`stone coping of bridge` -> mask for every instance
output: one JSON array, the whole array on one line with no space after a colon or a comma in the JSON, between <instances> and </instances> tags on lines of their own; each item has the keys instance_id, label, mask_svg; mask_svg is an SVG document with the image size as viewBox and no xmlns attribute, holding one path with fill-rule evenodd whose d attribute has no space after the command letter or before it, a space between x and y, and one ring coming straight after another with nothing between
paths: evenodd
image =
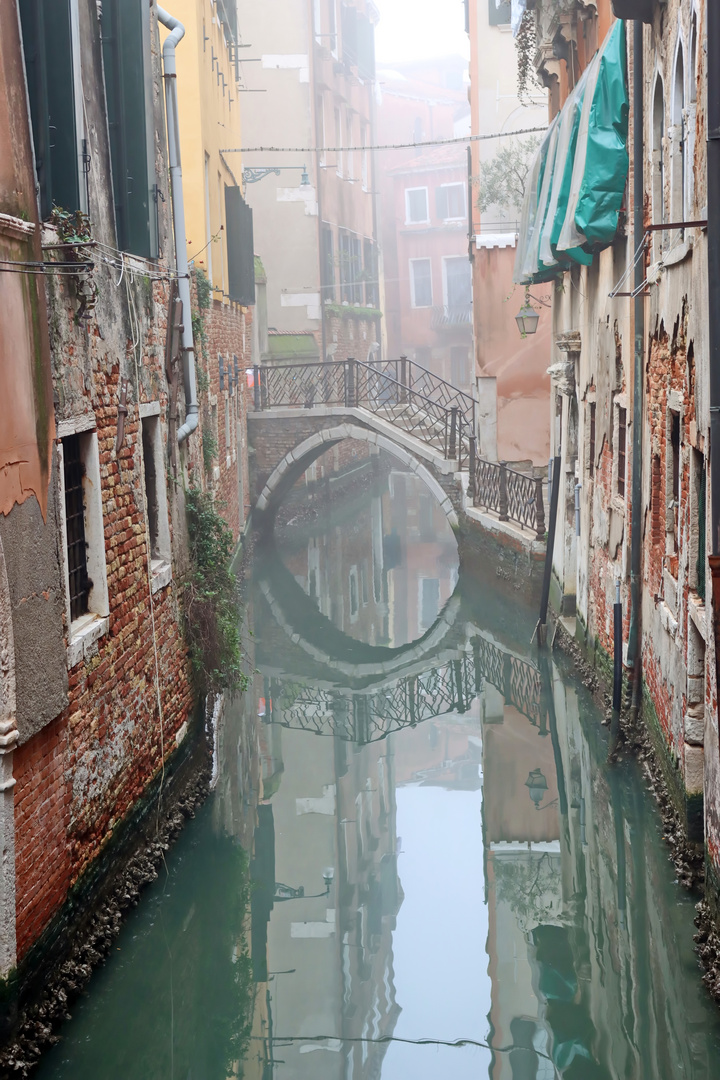
<instances>
[{"instance_id":1,"label":"stone coping of bridge","mask_svg":"<svg viewBox=\"0 0 720 1080\"><path fill-rule=\"evenodd\" d=\"M410 441L399 445L398 432L393 426L382 422L388 432L375 430L371 427L345 423L333 426L315 433L301 442L282 459L272 472L256 502L256 508L260 511L267 509L273 494L283 476L296 462L300 462L314 449L326 444L333 444L348 438L370 442L385 450L422 479L436 497L453 529L458 525L457 515L450 499L438 481L419 458L423 458L444 474L455 475L463 491L467 486L467 474L455 473L456 462L445 460L439 452L410 437ZM288 420L288 410L278 409L275 417L271 416L272 410L251 414L258 417ZM374 414L348 409L342 415L350 415L357 419L377 421ZM307 410L304 417L300 412L300 419L312 414L314 410ZM321 414L336 417L337 411Z\"/></svg>"},{"instance_id":2,"label":"stone coping of bridge","mask_svg":"<svg viewBox=\"0 0 720 1080\"><path fill-rule=\"evenodd\" d=\"M536 539L534 530L528 528L524 529L519 525L511 521L501 521L497 512L472 506L466 496L464 507L464 512L469 521L479 524L486 531L496 536L502 542L509 539L516 542L521 547L528 552L533 560L545 558L546 546L545 542Z\"/></svg>"},{"instance_id":3,"label":"stone coping of bridge","mask_svg":"<svg viewBox=\"0 0 720 1080\"><path fill-rule=\"evenodd\" d=\"M441 451L426 443L362 406L353 407L337 406L314 406L310 408L293 408L283 407L260 410L248 410L247 419L281 419L286 420L291 416L303 419L321 417L346 417L360 420L366 424L370 423L377 432L386 436L395 444L429 461L442 473L451 474L457 470L457 461L446 459Z\"/></svg>"}]
</instances>

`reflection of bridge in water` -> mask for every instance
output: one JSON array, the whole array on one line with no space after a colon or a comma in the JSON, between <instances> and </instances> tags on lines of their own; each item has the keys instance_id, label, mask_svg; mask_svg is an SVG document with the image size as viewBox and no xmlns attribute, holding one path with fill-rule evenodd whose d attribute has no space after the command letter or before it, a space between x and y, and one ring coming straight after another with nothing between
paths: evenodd
<instances>
[{"instance_id":1,"label":"reflection of bridge in water","mask_svg":"<svg viewBox=\"0 0 720 1080\"><path fill-rule=\"evenodd\" d=\"M318 735L333 736L360 744L381 740L391 733L451 713L465 714L474 697L481 693L485 683L491 683L502 695L506 704L517 709L543 734L547 733L548 714L541 671L533 665L479 633L471 639L469 648L434 668L361 690L327 687L283 676L269 677L268 712L264 721L297 730L306 730Z\"/></svg>"}]
</instances>

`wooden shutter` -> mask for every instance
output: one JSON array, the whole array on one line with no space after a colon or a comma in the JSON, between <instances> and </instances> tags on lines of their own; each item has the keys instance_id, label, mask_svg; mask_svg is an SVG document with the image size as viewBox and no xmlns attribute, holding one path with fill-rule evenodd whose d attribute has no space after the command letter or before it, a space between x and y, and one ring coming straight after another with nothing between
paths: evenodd
<instances>
[{"instance_id":1,"label":"wooden shutter","mask_svg":"<svg viewBox=\"0 0 720 1080\"><path fill-rule=\"evenodd\" d=\"M252 210L243 198L240 186L225 186L226 235L228 260L228 284L230 299L245 306L255 305L254 247Z\"/></svg>"},{"instance_id":2,"label":"wooden shutter","mask_svg":"<svg viewBox=\"0 0 720 1080\"><path fill-rule=\"evenodd\" d=\"M142 0L104 0L102 12L103 36L103 55L118 247L144 257L158 257L157 216L152 113L152 88L150 82L149 6Z\"/></svg>"},{"instance_id":3,"label":"wooden shutter","mask_svg":"<svg viewBox=\"0 0 720 1080\"><path fill-rule=\"evenodd\" d=\"M20 0L23 42L42 217L47 219L54 204L71 211L80 210L79 179L79 151L76 126L70 0Z\"/></svg>"}]
</instances>

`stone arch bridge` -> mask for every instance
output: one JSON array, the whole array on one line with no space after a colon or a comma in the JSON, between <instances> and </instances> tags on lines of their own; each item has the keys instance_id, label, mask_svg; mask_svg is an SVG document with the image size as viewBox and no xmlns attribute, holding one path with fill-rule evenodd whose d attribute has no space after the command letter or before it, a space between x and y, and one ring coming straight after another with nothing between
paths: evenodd
<instances>
[{"instance_id":1,"label":"stone arch bridge","mask_svg":"<svg viewBox=\"0 0 720 1080\"><path fill-rule=\"evenodd\" d=\"M365 441L386 450L420 478L436 497L453 527L457 527L470 480L475 474L476 421L474 399L405 357L395 361L365 363L351 359L338 362L255 367L253 408L247 413L250 454L250 496L256 520L272 523L276 508L293 485L319 456L346 438Z\"/></svg>"}]
</instances>

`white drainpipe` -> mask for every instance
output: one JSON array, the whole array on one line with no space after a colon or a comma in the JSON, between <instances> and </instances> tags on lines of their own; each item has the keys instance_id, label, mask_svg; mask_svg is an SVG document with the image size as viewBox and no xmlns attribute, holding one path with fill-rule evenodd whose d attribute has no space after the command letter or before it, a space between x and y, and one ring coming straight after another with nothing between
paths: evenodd
<instances>
[{"instance_id":1,"label":"white drainpipe","mask_svg":"<svg viewBox=\"0 0 720 1080\"><path fill-rule=\"evenodd\" d=\"M198 426L198 408L196 386L194 347L192 331L191 307L180 149L175 52L176 46L185 34L185 28L180 21L158 6L157 13L159 22L171 31L163 44L163 56L169 155L176 262L178 277L178 291L183 307L182 351L186 408L186 419L177 434L178 443L182 443Z\"/></svg>"}]
</instances>

